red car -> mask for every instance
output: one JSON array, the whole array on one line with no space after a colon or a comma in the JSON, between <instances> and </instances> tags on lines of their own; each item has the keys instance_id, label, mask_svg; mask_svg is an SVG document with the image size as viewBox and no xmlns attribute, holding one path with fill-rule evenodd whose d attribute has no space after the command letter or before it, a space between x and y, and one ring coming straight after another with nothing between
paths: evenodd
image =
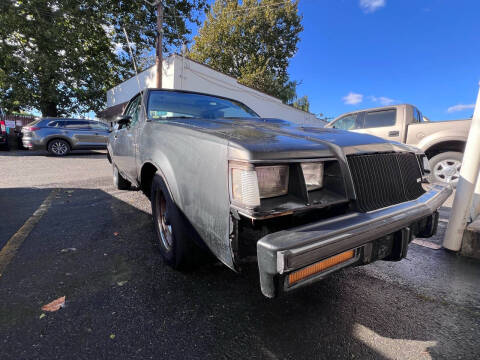
<instances>
[{"instance_id":1,"label":"red car","mask_svg":"<svg viewBox=\"0 0 480 360\"><path fill-rule=\"evenodd\" d=\"M8 136L7 136L5 120L1 119L0 120L0 148L4 149L8 149Z\"/></svg>"}]
</instances>

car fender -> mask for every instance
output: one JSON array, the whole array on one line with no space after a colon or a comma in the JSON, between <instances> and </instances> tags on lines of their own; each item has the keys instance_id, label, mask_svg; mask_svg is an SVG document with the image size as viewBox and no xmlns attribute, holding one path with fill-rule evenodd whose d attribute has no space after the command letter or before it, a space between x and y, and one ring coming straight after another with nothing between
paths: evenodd
<instances>
[{"instance_id":1,"label":"car fender","mask_svg":"<svg viewBox=\"0 0 480 360\"><path fill-rule=\"evenodd\" d=\"M70 146L72 150L75 146L71 138L62 134L51 134L42 139L42 144L46 146L47 146L50 141L54 139L60 139L65 140Z\"/></svg>"},{"instance_id":2,"label":"car fender","mask_svg":"<svg viewBox=\"0 0 480 360\"><path fill-rule=\"evenodd\" d=\"M459 141L466 142L467 139L463 133L450 130L444 130L427 136L420 141L416 146L416 147L420 148L424 153L430 148L435 145L439 144L443 142L454 141Z\"/></svg>"}]
</instances>

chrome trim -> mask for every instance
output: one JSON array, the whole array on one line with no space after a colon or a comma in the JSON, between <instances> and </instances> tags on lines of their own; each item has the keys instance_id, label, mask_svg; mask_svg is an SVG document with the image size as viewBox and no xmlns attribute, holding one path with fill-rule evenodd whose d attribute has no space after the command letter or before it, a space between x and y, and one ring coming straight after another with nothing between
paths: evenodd
<instances>
[{"instance_id":1,"label":"chrome trim","mask_svg":"<svg viewBox=\"0 0 480 360\"><path fill-rule=\"evenodd\" d=\"M344 251L362 246L369 242L408 226L414 222L432 214L439 208L452 192L451 186L437 184L428 186L428 191L417 199L399 204L365 213L353 213L267 235L257 242L257 255L260 274L262 292L269 297L274 296L275 288L273 280L274 275L293 271Z\"/></svg>"}]
</instances>

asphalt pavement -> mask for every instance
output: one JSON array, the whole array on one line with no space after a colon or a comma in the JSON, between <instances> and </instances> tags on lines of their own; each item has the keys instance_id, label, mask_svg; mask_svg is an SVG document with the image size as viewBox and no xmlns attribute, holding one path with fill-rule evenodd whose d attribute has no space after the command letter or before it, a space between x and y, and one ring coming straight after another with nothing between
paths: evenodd
<instances>
[{"instance_id":1,"label":"asphalt pavement","mask_svg":"<svg viewBox=\"0 0 480 360\"><path fill-rule=\"evenodd\" d=\"M111 184L111 169L104 152L77 153L64 158L53 158L42 153L20 152L0 153L0 257L13 242L17 246L0 275L0 359L242 359L246 358L285 359L478 359L480 355L480 262L415 244L410 245L407 258L397 263L379 262L366 266L347 269L311 286L277 299L268 300L260 292L257 270L253 267L238 275L219 263L209 263L192 272L183 273L172 270L163 263L156 246L148 199L141 192L115 190ZM66 297L65 306L54 312L42 311L42 306L62 296ZM444 207L438 237L429 240L440 244L450 208Z\"/></svg>"}]
</instances>

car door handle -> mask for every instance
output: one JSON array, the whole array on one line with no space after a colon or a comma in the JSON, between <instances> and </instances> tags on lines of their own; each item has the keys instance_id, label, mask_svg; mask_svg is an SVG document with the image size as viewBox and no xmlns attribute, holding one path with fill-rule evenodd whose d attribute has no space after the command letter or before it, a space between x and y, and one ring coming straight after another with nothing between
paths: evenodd
<instances>
[{"instance_id":1,"label":"car door handle","mask_svg":"<svg viewBox=\"0 0 480 360\"><path fill-rule=\"evenodd\" d=\"M388 136L390 137L394 137L399 136L399 131L389 131Z\"/></svg>"}]
</instances>

